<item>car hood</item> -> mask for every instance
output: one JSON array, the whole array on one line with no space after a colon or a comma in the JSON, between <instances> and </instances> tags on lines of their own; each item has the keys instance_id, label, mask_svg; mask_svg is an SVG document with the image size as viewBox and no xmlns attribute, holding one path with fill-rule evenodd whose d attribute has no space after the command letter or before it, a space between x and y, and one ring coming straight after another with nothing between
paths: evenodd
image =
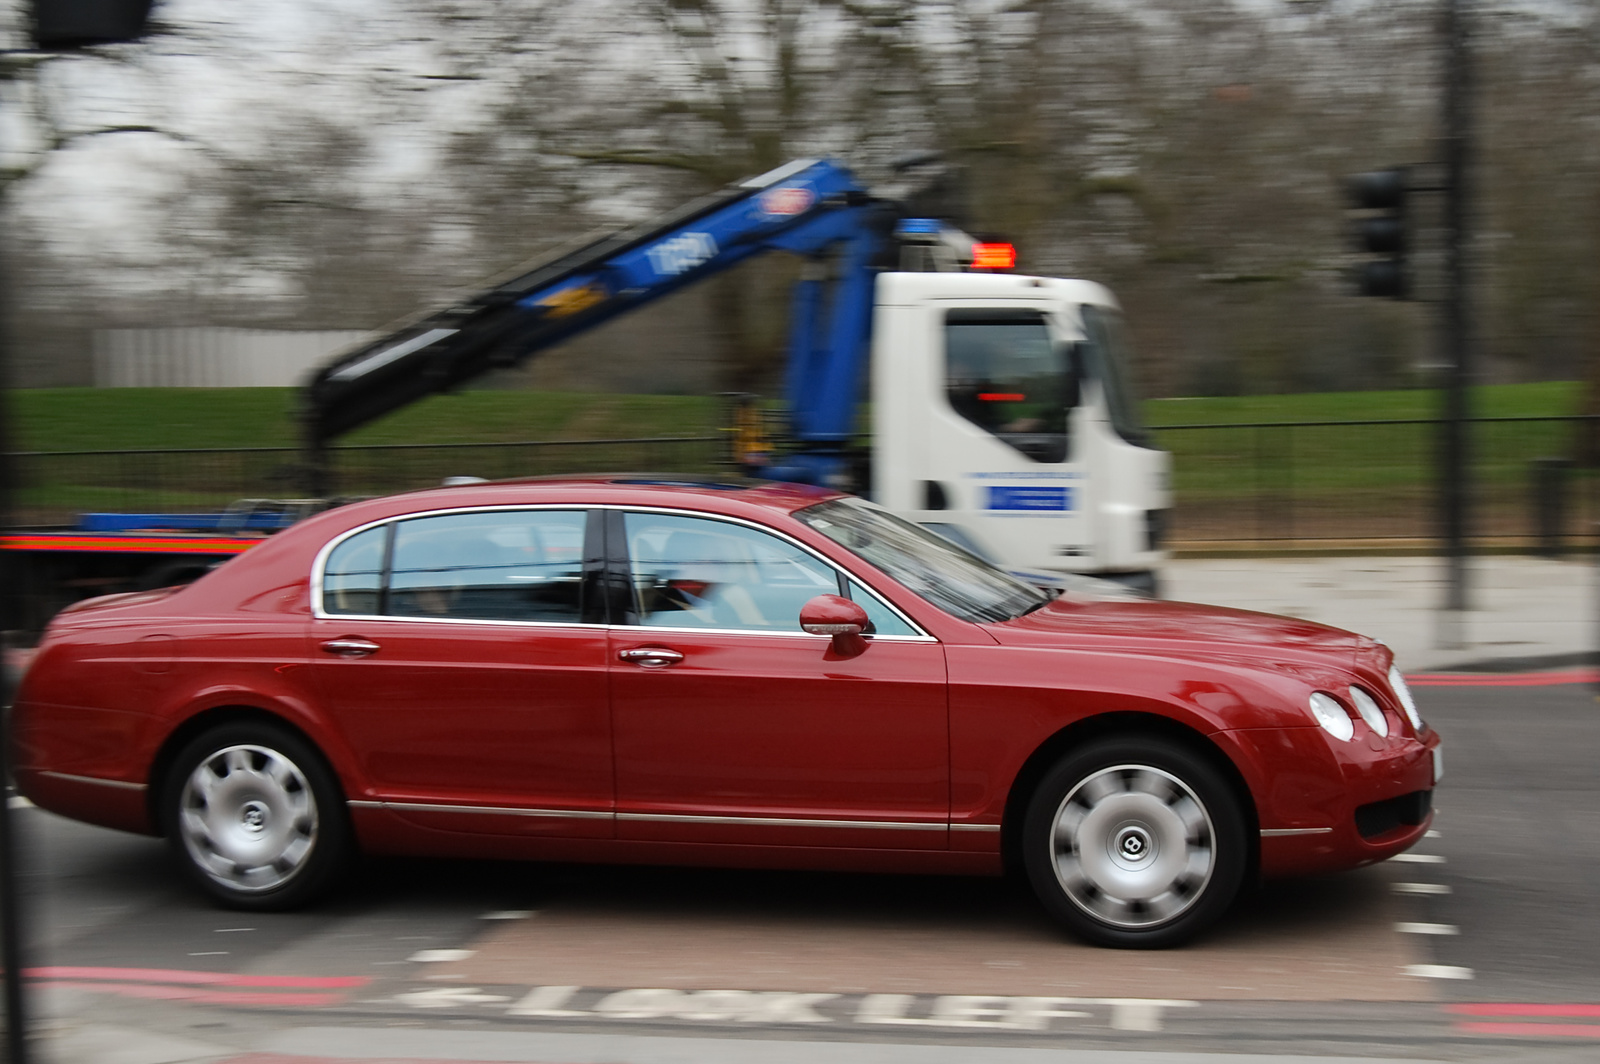
<instances>
[{"instance_id":1,"label":"car hood","mask_svg":"<svg viewBox=\"0 0 1600 1064\"><path fill-rule=\"evenodd\" d=\"M1340 629L1302 619L1214 606L1159 600L1100 600L1068 593L1042 608L1015 620L984 626L1001 644L1138 650L1187 656L1311 660L1349 665L1361 651L1376 647L1375 640Z\"/></svg>"}]
</instances>

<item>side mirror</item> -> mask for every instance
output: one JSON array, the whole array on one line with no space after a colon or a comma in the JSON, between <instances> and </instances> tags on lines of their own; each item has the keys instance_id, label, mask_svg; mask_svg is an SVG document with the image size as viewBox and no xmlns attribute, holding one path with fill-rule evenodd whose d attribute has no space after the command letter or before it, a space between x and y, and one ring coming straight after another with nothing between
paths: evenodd
<instances>
[{"instance_id":1,"label":"side mirror","mask_svg":"<svg viewBox=\"0 0 1600 1064\"><path fill-rule=\"evenodd\" d=\"M857 603L837 595L826 594L813 597L802 606L799 617L801 627L806 633L832 636L832 650L843 656L852 657L865 651L867 644L862 635L870 622L865 610Z\"/></svg>"}]
</instances>

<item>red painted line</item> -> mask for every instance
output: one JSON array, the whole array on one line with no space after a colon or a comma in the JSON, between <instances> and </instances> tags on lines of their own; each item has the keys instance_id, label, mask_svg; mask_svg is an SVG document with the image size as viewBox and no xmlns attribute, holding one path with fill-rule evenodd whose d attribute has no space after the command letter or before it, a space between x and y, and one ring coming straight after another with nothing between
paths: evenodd
<instances>
[{"instance_id":1,"label":"red painted line","mask_svg":"<svg viewBox=\"0 0 1600 1064\"><path fill-rule=\"evenodd\" d=\"M220 1005L262 1005L282 1007L319 1007L340 1004L344 998L343 994L306 992L286 993L199 989L194 987L127 983L108 983L68 980L46 980L42 985L112 994L141 999L171 1000Z\"/></svg>"},{"instance_id":2,"label":"red painted line","mask_svg":"<svg viewBox=\"0 0 1600 1064\"><path fill-rule=\"evenodd\" d=\"M1446 1011L1456 1014L1476 1016L1569 1017L1600 1017L1600 1004L1492 1003L1447 1004Z\"/></svg>"},{"instance_id":3,"label":"red painted line","mask_svg":"<svg viewBox=\"0 0 1600 1064\"><path fill-rule=\"evenodd\" d=\"M56 966L24 969L24 975L29 978L58 980L63 979L113 980L130 982L228 986L237 987L318 989L365 987L371 980L367 977L246 975L220 972L136 968Z\"/></svg>"},{"instance_id":4,"label":"red painted line","mask_svg":"<svg viewBox=\"0 0 1600 1064\"><path fill-rule=\"evenodd\" d=\"M1412 686L1507 687L1564 685L1593 683L1600 679L1600 670L1592 668L1574 668L1562 670L1506 674L1428 673L1406 675L1407 683Z\"/></svg>"},{"instance_id":5,"label":"red painted line","mask_svg":"<svg viewBox=\"0 0 1600 1064\"><path fill-rule=\"evenodd\" d=\"M1570 1024L1466 1022L1456 1024L1456 1029L1470 1033L1500 1035L1529 1035L1539 1037L1571 1037L1600 1039L1600 1024Z\"/></svg>"}]
</instances>

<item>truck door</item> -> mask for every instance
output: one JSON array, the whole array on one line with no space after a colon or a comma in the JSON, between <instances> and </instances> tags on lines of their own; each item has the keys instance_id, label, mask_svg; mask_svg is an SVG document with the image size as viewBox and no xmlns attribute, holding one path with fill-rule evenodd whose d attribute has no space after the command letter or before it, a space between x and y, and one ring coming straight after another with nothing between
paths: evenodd
<instances>
[{"instance_id":1,"label":"truck door","mask_svg":"<svg viewBox=\"0 0 1600 1064\"><path fill-rule=\"evenodd\" d=\"M1078 349L1074 338L1042 302L930 300L920 305L885 308L876 324L889 330L874 355L889 354L877 371L874 493L882 504L936 530L950 533L1008 568L1079 568L1071 561L1092 551L1092 484L1086 473L1080 421Z\"/></svg>"}]
</instances>

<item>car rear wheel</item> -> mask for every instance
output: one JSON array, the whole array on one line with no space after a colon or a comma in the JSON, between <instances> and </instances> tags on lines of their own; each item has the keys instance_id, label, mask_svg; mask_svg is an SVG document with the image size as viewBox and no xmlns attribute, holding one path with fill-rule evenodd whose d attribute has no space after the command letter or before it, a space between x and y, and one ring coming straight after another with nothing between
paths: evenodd
<instances>
[{"instance_id":1,"label":"car rear wheel","mask_svg":"<svg viewBox=\"0 0 1600 1064\"><path fill-rule=\"evenodd\" d=\"M1023 830L1024 862L1032 887L1050 913L1080 937L1100 945L1129 948L1165 948L1188 940L1218 919L1238 893L1247 862L1245 821L1238 799L1216 768L1180 745L1155 739L1128 738L1098 741L1065 757L1043 778L1030 803Z\"/></svg>"},{"instance_id":2,"label":"car rear wheel","mask_svg":"<svg viewBox=\"0 0 1600 1064\"><path fill-rule=\"evenodd\" d=\"M196 738L176 758L164 792L163 827L178 859L201 888L228 907L253 910L279 910L302 904L329 888L349 863L351 836L341 792L319 752L288 730L266 723L223 725Z\"/></svg>"}]
</instances>

